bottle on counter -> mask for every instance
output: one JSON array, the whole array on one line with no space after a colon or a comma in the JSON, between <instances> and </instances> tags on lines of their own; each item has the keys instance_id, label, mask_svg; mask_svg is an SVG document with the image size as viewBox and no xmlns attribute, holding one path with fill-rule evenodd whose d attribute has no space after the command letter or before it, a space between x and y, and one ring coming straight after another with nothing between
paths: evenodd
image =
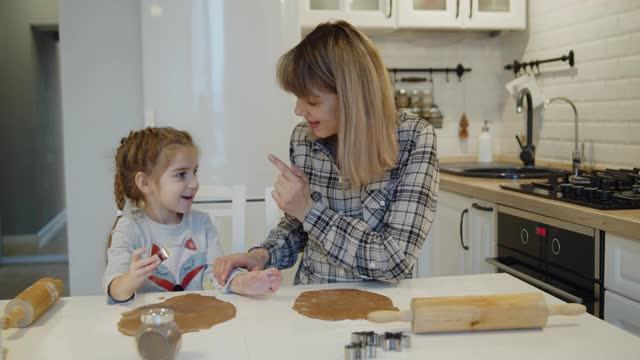
<instances>
[{"instance_id":1,"label":"bottle on counter","mask_svg":"<svg viewBox=\"0 0 640 360\"><path fill-rule=\"evenodd\" d=\"M492 154L492 137L488 125L488 121L485 119L483 128L478 140L478 162L489 163L493 161Z\"/></svg>"},{"instance_id":2,"label":"bottle on counter","mask_svg":"<svg viewBox=\"0 0 640 360\"><path fill-rule=\"evenodd\" d=\"M136 333L136 340L139 353L143 359L150 360L170 360L175 358L181 344L181 331L174 320L174 311L168 308L156 308L148 309L140 314L141 324Z\"/></svg>"}]
</instances>

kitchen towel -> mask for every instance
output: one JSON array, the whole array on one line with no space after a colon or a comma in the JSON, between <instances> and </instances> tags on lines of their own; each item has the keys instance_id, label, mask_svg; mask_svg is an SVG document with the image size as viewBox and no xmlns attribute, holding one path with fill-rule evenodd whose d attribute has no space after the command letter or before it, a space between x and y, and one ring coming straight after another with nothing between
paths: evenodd
<instances>
[{"instance_id":1,"label":"kitchen towel","mask_svg":"<svg viewBox=\"0 0 640 360\"><path fill-rule=\"evenodd\" d=\"M520 90L524 88L528 88L531 94L532 98L533 109L543 105L546 99L544 95L540 90L537 84L535 77L528 74L524 74L506 84L506 89L515 99Z\"/></svg>"}]
</instances>

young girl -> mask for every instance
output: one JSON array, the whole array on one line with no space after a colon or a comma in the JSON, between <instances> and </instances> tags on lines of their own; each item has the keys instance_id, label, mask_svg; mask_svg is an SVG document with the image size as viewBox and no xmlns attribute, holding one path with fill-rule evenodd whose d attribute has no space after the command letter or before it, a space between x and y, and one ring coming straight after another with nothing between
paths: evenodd
<instances>
[{"instance_id":1,"label":"young girl","mask_svg":"<svg viewBox=\"0 0 640 360\"><path fill-rule=\"evenodd\" d=\"M108 260L103 279L104 290L111 302L128 301L138 292L200 290L214 287L219 290L251 295L272 293L277 290L282 279L278 269L272 268L263 271L249 272L236 269L224 284L218 283L212 276L211 266L216 258L223 255L214 225L206 213L190 209L199 187L197 176L198 162L198 150L188 133L171 128L147 128L142 130L130 132L129 136L122 139L116 154L116 169L114 191L117 207L124 212L117 220L111 234L107 254Z\"/></svg>"}]
</instances>

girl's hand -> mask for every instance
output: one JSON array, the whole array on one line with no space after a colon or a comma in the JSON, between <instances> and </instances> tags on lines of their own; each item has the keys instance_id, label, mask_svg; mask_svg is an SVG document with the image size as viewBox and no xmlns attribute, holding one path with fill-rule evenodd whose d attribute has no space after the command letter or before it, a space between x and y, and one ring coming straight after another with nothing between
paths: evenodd
<instances>
[{"instance_id":1,"label":"girl's hand","mask_svg":"<svg viewBox=\"0 0 640 360\"><path fill-rule=\"evenodd\" d=\"M274 268L270 268L266 270L243 273L238 275L231 280L230 289L235 293L249 295L258 295L271 294L277 291L280 286L282 281L282 277L278 269Z\"/></svg>"},{"instance_id":2,"label":"girl's hand","mask_svg":"<svg viewBox=\"0 0 640 360\"><path fill-rule=\"evenodd\" d=\"M250 271L262 270L269 258L269 254L267 250L262 248L257 248L248 253L241 253L233 254L217 258L214 263L213 268L213 274L219 284L224 285L231 270L237 267L244 268Z\"/></svg>"},{"instance_id":3,"label":"girl's hand","mask_svg":"<svg viewBox=\"0 0 640 360\"><path fill-rule=\"evenodd\" d=\"M111 297L118 301L124 301L130 298L135 292L153 272L159 265L161 261L157 255L141 259L139 258L148 250L145 248L135 249L132 253L130 267L128 272L115 278L111 283L108 290Z\"/></svg>"},{"instance_id":4,"label":"girl's hand","mask_svg":"<svg viewBox=\"0 0 640 360\"><path fill-rule=\"evenodd\" d=\"M275 183L275 188L271 193L273 197L280 209L302 222L313 206L313 202L311 198L310 191L309 182L304 172L294 166L289 167L283 162L275 156L270 154L268 158L273 165L277 167L280 171Z\"/></svg>"},{"instance_id":5,"label":"girl's hand","mask_svg":"<svg viewBox=\"0 0 640 360\"><path fill-rule=\"evenodd\" d=\"M156 268L160 265L161 261L159 257L155 255L141 259L140 256L148 250L145 248L135 249L132 253L131 264L127 276L130 287L135 291L141 286L148 277L152 275Z\"/></svg>"}]
</instances>

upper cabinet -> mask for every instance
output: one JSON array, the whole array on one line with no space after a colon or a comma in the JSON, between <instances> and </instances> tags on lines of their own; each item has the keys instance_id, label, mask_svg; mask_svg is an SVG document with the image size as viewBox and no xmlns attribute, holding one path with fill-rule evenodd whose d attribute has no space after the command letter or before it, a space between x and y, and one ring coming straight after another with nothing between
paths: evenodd
<instances>
[{"instance_id":1,"label":"upper cabinet","mask_svg":"<svg viewBox=\"0 0 640 360\"><path fill-rule=\"evenodd\" d=\"M303 29L311 29L323 22L333 19L339 19L344 20L361 29L384 29L393 30L396 26L396 18L394 12L392 0L302 0L300 7L300 22Z\"/></svg>"},{"instance_id":2,"label":"upper cabinet","mask_svg":"<svg viewBox=\"0 0 640 360\"><path fill-rule=\"evenodd\" d=\"M526 27L526 0L471 0L467 2L469 7L465 9L464 24L464 28L468 29L485 30L524 30Z\"/></svg>"},{"instance_id":3,"label":"upper cabinet","mask_svg":"<svg viewBox=\"0 0 640 360\"><path fill-rule=\"evenodd\" d=\"M397 24L399 28L412 28L425 29L429 28L446 29L461 29L462 20L464 16L461 15L460 0L398 0L396 5L397 17Z\"/></svg>"},{"instance_id":4,"label":"upper cabinet","mask_svg":"<svg viewBox=\"0 0 640 360\"><path fill-rule=\"evenodd\" d=\"M397 0L397 28L438 29L498 30L524 30L526 26L526 0Z\"/></svg>"},{"instance_id":5,"label":"upper cabinet","mask_svg":"<svg viewBox=\"0 0 640 360\"><path fill-rule=\"evenodd\" d=\"M526 0L347 0L302 0L300 11L300 18L303 29L308 30L323 22L333 19L342 19L365 31L376 30L417 29L481 30L524 30L526 26Z\"/></svg>"}]
</instances>

